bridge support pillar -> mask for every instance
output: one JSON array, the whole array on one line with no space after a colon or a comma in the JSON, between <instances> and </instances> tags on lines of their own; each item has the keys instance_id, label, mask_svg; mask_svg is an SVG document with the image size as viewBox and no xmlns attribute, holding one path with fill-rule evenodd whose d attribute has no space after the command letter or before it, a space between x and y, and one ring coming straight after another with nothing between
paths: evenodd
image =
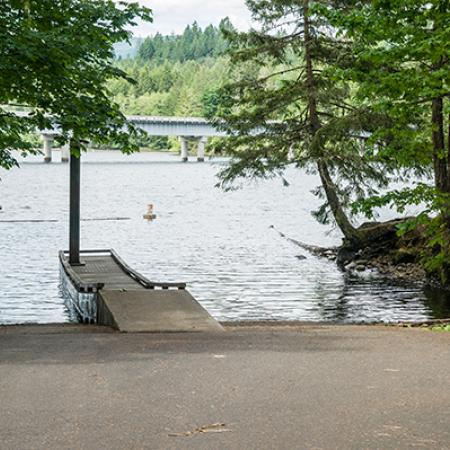
<instances>
[{"instance_id":1,"label":"bridge support pillar","mask_svg":"<svg viewBox=\"0 0 450 450\"><path fill-rule=\"evenodd\" d=\"M181 145L181 157L183 162L187 162L188 160L188 139L185 137L179 137L179 138Z\"/></svg>"},{"instance_id":2,"label":"bridge support pillar","mask_svg":"<svg viewBox=\"0 0 450 450\"><path fill-rule=\"evenodd\" d=\"M198 140L197 154L197 161L200 162L204 162L205 158L205 148L207 141L207 137L203 137Z\"/></svg>"},{"instance_id":3,"label":"bridge support pillar","mask_svg":"<svg viewBox=\"0 0 450 450\"><path fill-rule=\"evenodd\" d=\"M70 150L70 144L68 143L61 148L61 162L63 163L67 163L69 162Z\"/></svg>"},{"instance_id":4,"label":"bridge support pillar","mask_svg":"<svg viewBox=\"0 0 450 450\"><path fill-rule=\"evenodd\" d=\"M53 139L51 136L47 135L42 135L43 141L44 161L46 163L50 163L52 160L52 151Z\"/></svg>"},{"instance_id":5,"label":"bridge support pillar","mask_svg":"<svg viewBox=\"0 0 450 450\"><path fill-rule=\"evenodd\" d=\"M293 162L295 158L295 154L294 150L292 146L291 145L288 151L288 161Z\"/></svg>"}]
</instances>

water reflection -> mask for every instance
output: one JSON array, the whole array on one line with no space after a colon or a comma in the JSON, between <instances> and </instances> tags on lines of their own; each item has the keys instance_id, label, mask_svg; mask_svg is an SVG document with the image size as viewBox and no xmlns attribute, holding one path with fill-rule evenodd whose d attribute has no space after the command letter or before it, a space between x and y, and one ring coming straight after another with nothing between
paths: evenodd
<instances>
[{"instance_id":1,"label":"water reflection","mask_svg":"<svg viewBox=\"0 0 450 450\"><path fill-rule=\"evenodd\" d=\"M318 183L316 178L297 170L287 171L290 187L283 187L281 181L274 180L250 186L240 191L226 193L214 188L217 164L178 163L178 157L159 154L141 154L127 157L111 152L86 154L82 168L82 217L89 219L116 217L130 218L125 221L82 221L82 248L115 248L129 264L150 278L168 281L187 281L191 292L219 320L256 320L260 319L356 322L418 320L450 315L450 302L440 293L425 291L419 286L398 286L378 280L347 279L331 262L315 259L280 237L271 225L295 239L317 245L336 245L340 238L338 233L316 223L309 211L317 206L317 199L309 192ZM32 162L12 171L0 173L0 197L4 212L0 214L0 323L61 322L72 320L59 289L58 250L67 246L68 196L69 167L58 163L46 165ZM157 219L151 223L142 219L149 203L154 204ZM38 220L56 220L56 222L12 223L5 220ZM301 254L307 257L302 260L297 258Z\"/></svg>"},{"instance_id":2,"label":"water reflection","mask_svg":"<svg viewBox=\"0 0 450 450\"><path fill-rule=\"evenodd\" d=\"M442 292L442 290L434 287L426 287L424 290L425 300L425 304L431 311L433 317L438 318L450 318L450 292Z\"/></svg>"}]
</instances>

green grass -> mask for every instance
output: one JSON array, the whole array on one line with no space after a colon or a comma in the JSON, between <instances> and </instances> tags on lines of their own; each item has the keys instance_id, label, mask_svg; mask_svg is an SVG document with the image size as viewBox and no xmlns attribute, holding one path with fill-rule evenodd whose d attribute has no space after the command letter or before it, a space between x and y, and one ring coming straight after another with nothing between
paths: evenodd
<instances>
[{"instance_id":1,"label":"green grass","mask_svg":"<svg viewBox=\"0 0 450 450\"><path fill-rule=\"evenodd\" d=\"M450 332L450 324L446 324L448 325L440 325L431 327L432 332L433 331L444 332Z\"/></svg>"}]
</instances>

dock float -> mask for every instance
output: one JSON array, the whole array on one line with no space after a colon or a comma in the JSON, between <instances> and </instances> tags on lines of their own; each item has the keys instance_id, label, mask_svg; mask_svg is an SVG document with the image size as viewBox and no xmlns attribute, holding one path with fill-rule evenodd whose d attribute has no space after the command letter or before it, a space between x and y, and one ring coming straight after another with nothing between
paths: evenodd
<instances>
[{"instance_id":1,"label":"dock float","mask_svg":"<svg viewBox=\"0 0 450 450\"><path fill-rule=\"evenodd\" d=\"M86 250L80 252L82 264L72 266L69 262L68 252L61 251L59 254L62 284L72 307L83 322L111 326L123 332L162 332L223 331L222 327L195 299L187 290L185 283L165 283L151 281L127 265L113 249L106 250Z\"/></svg>"}]
</instances>

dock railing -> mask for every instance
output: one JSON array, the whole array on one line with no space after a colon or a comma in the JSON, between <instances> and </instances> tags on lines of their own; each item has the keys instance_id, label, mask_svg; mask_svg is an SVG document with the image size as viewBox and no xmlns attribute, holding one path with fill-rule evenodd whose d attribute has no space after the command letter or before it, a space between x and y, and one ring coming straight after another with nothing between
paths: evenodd
<instances>
[{"instance_id":1,"label":"dock railing","mask_svg":"<svg viewBox=\"0 0 450 450\"><path fill-rule=\"evenodd\" d=\"M123 260L113 249L109 249L110 253L113 258L123 271L136 281L138 282L147 289L156 289L154 288L168 289L172 288L182 290L186 289L186 283L182 282L173 282L169 283L165 282L158 282L152 281L148 279L133 269L127 264Z\"/></svg>"},{"instance_id":2,"label":"dock railing","mask_svg":"<svg viewBox=\"0 0 450 450\"><path fill-rule=\"evenodd\" d=\"M177 289L182 290L186 289L186 283L182 282L158 282L152 281L147 278L133 269L112 249L100 249L98 250L84 250L80 251L81 258L84 255L99 255L106 254L111 256L121 269L125 273L141 285L146 289L162 289L166 290L171 289ZM59 254L60 261L67 275L75 287L80 292L93 293L97 292L104 287L104 283L85 283L73 269L68 260L68 251L60 251Z\"/></svg>"}]
</instances>

